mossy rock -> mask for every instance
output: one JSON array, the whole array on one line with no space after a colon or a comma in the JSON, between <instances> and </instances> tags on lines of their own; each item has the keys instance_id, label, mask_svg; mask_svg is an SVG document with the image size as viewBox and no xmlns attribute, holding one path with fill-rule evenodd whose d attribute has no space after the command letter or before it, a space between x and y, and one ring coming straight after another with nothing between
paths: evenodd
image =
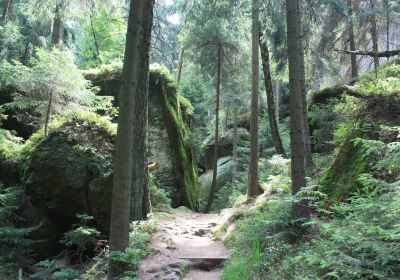
<instances>
[{"instance_id":1,"label":"mossy rock","mask_svg":"<svg viewBox=\"0 0 400 280\"><path fill-rule=\"evenodd\" d=\"M330 199L336 201L344 201L351 193L356 191L360 186L358 180L360 175L368 171L369 161L369 154L366 153L362 145L353 140L364 136L360 124L357 124L355 128L348 132L346 139L338 150L336 158L329 168L324 172L320 179L319 184L320 185L319 190L324 193L327 194Z\"/></svg>"},{"instance_id":2,"label":"mossy rock","mask_svg":"<svg viewBox=\"0 0 400 280\"><path fill-rule=\"evenodd\" d=\"M194 161L192 158L189 142L189 131L185 121L190 113L190 104L178 96L176 81L165 67L157 66L151 66L149 80L149 161L158 163L160 167L156 170L152 171L154 176L155 183L168 192L172 200L173 207L177 207L183 205L198 211L199 203L199 184ZM116 105L121 85L120 72L117 68L105 67L105 69L87 71L85 74L86 78L92 81L94 85L100 88L99 94L105 96L114 96Z\"/></svg>"},{"instance_id":3,"label":"mossy rock","mask_svg":"<svg viewBox=\"0 0 400 280\"><path fill-rule=\"evenodd\" d=\"M218 161L217 166L217 190L219 189L232 179L232 159L229 155L228 157L219 158ZM211 189L213 173L213 169L209 170L205 173L200 176L201 195L203 199L207 199Z\"/></svg>"},{"instance_id":4,"label":"mossy rock","mask_svg":"<svg viewBox=\"0 0 400 280\"><path fill-rule=\"evenodd\" d=\"M109 230L111 205L113 154L115 135L113 131L99 123L85 119L73 118L51 131L47 137L42 138L34 136L22 152L24 161L23 180L26 195L37 213L32 219L31 223L35 223L31 238L36 241L44 240L49 242L39 246L43 252L47 248L57 248L56 241L60 239L62 234L71 229L72 225L78 222L75 214L85 213L94 217L92 226L97 228L107 235Z\"/></svg>"},{"instance_id":5,"label":"mossy rock","mask_svg":"<svg viewBox=\"0 0 400 280\"><path fill-rule=\"evenodd\" d=\"M224 134L219 137L218 142L218 158L226 157L232 155L233 149L233 142L234 138L233 135L233 129L228 129ZM215 145L215 141L214 137L209 137L205 142L203 151L200 157L199 162L202 167L207 170L213 168L214 149ZM243 140L250 140L249 130L246 128L239 127L237 133L237 137L238 141Z\"/></svg>"}]
</instances>

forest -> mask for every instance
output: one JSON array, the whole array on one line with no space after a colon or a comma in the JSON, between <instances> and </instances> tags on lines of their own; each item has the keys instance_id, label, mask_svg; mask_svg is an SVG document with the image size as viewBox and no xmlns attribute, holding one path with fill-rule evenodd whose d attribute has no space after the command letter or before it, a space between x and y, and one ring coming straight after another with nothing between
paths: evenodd
<instances>
[{"instance_id":1,"label":"forest","mask_svg":"<svg viewBox=\"0 0 400 280\"><path fill-rule=\"evenodd\" d=\"M400 0L0 0L0 280L153 280L318 280L400 280Z\"/></svg>"}]
</instances>

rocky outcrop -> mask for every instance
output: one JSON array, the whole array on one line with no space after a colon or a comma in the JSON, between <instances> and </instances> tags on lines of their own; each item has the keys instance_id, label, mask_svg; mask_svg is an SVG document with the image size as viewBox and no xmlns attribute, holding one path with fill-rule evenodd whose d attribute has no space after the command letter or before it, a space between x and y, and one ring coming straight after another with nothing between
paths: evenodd
<instances>
[{"instance_id":1,"label":"rocky outcrop","mask_svg":"<svg viewBox=\"0 0 400 280\"><path fill-rule=\"evenodd\" d=\"M111 203L113 154L115 135L111 123L103 121L76 116L66 122L59 127L51 131L47 137L42 138L34 134L30 141L25 145L22 155L25 168L23 170L23 181L25 192L21 206L21 211L26 220L27 226L33 227L30 238L34 240L33 248L40 256L50 256L47 254L56 253L57 243L61 238L63 233L69 230L77 221L76 214L87 214L94 217L92 226L98 228L103 234L107 235L109 230L109 222L111 210Z\"/></svg>"},{"instance_id":2,"label":"rocky outcrop","mask_svg":"<svg viewBox=\"0 0 400 280\"><path fill-rule=\"evenodd\" d=\"M226 183L231 182L232 178L232 158L229 156L221 158L218 159L217 170L217 189L218 189L225 185ZM201 197L206 198L207 198L209 193L211 189L213 173L213 169L209 170L205 173L200 176Z\"/></svg>"},{"instance_id":3,"label":"rocky outcrop","mask_svg":"<svg viewBox=\"0 0 400 280\"><path fill-rule=\"evenodd\" d=\"M33 241L32 248L39 257L48 257L60 250L59 241L64 233L77 223L77 214L86 214L94 218L91 225L97 228L107 237L110 221L114 149L116 125L104 118L92 113L78 113L68 118L56 128L53 127L47 137L43 137L42 131L34 134L23 147L21 154L23 183L25 190L21 205L21 213L26 219L24 226L33 228L29 236ZM188 144L188 132L182 116L174 81L164 68L151 69L150 78L149 115L149 162L153 163L152 177L157 185L169 193L174 206L186 206L192 209L198 210L199 183Z\"/></svg>"},{"instance_id":4,"label":"rocky outcrop","mask_svg":"<svg viewBox=\"0 0 400 280\"><path fill-rule=\"evenodd\" d=\"M220 136L218 143L218 158L226 157L232 155L233 145L233 129L229 129L224 135ZM213 168L214 141L213 137L204 144L204 148L199 160L199 164L205 169L208 170ZM238 141L243 140L249 140L249 132L246 128L238 127Z\"/></svg>"},{"instance_id":5,"label":"rocky outcrop","mask_svg":"<svg viewBox=\"0 0 400 280\"><path fill-rule=\"evenodd\" d=\"M197 210L199 206L198 201L198 179L188 142L189 132L186 124L184 120L185 115L184 106L178 95L175 81L166 68L158 66L152 66L150 71L149 88L149 163L158 163L159 168L153 171L156 184L169 192L174 207L183 205L193 209ZM97 71L91 70L85 74L87 79L91 80L94 85L100 88L99 94L105 96L112 96L117 100L121 84L120 78L120 73L118 69L111 69L107 70L101 69Z\"/></svg>"}]
</instances>

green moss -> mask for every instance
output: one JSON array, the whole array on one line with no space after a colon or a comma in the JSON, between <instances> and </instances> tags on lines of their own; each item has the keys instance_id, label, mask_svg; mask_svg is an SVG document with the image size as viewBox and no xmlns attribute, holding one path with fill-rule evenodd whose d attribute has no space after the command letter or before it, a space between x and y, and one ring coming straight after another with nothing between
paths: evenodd
<instances>
[{"instance_id":1,"label":"green moss","mask_svg":"<svg viewBox=\"0 0 400 280\"><path fill-rule=\"evenodd\" d=\"M168 136L169 145L164 143L157 143L162 146L167 146L165 150L169 150L165 154L172 158L158 160L173 161L174 176L178 182L167 186L160 182L161 187L168 189L175 205L184 205L196 210L199 208L199 185L194 163L191 157L189 142L189 132L184 119L192 113L193 108L188 100L182 97L177 94L177 85L175 79L170 73L168 69L159 65L150 65L149 90L149 117L150 129L155 127L159 131L166 128ZM119 77L121 65L116 65L103 66L99 69L93 69L85 71L85 77L101 87L100 95L113 95L117 100L117 95L120 85ZM169 187L174 188L178 185L178 192L170 191ZM159 162L167 169L169 168L168 163L164 162ZM150 133L150 141L163 141L163 139L153 139ZM153 150L157 151L163 150L156 147ZM163 153L159 153L158 157L162 157ZM113 84L109 88L107 84ZM177 202L175 197L179 197Z\"/></svg>"},{"instance_id":2,"label":"green moss","mask_svg":"<svg viewBox=\"0 0 400 280\"><path fill-rule=\"evenodd\" d=\"M154 66L151 68L150 79L150 93L158 95L154 97L160 102L164 111L165 123L170 141L171 149L175 157L178 178L179 191L182 200L182 204L188 206L192 209L199 210L199 185L197 176L191 155L188 143L189 131L182 117L181 106L178 99L176 83L174 79L165 67Z\"/></svg>"},{"instance_id":3,"label":"green moss","mask_svg":"<svg viewBox=\"0 0 400 280\"><path fill-rule=\"evenodd\" d=\"M354 141L355 138L363 136L359 125L354 129L349 131L346 138L338 151L336 158L329 168L324 173L321 177L319 184L320 184L320 190L328 195L329 198L336 201L344 200L349 194L357 190L359 186L358 180L358 176L365 172L368 166L368 155L364 153L364 150L361 144Z\"/></svg>"}]
</instances>

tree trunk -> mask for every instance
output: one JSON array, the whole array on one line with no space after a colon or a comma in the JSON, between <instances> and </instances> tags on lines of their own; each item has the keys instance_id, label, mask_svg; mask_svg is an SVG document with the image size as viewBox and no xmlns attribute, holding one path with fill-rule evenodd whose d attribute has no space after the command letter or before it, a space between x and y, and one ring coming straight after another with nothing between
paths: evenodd
<instances>
[{"instance_id":1,"label":"tree trunk","mask_svg":"<svg viewBox=\"0 0 400 280\"><path fill-rule=\"evenodd\" d=\"M96 49L96 57L100 65L102 64L102 61L100 55L100 51L98 42L96 33L93 22L93 15L91 12L90 17L90 22L92 33L93 38L95 47Z\"/></svg>"},{"instance_id":2,"label":"tree trunk","mask_svg":"<svg viewBox=\"0 0 400 280\"><path fill-rule=\"evenodd\" d=\"M275 117L277 124L279 124L280 112L280 81L276 81L275 100L275 113L276 117Z\"/></svg>"},{"instance_id":3,"label":"tree trunk","mask_svg":"<svg viewBox=\"0 0 400 280\"><path fill-rule=\"evenodd\" d=\"M59 3L56 4L55 15L53 21L52 37L51 42L53 46L56 45L60 45L61 41L62 22L62 20L60 12L60 8L61 4Z\"/></svg>"},{"instance_id":4,"label":"tree trunk","mask_svg":"<svg viewBox=\"0 0 400 280\"><path fill-rule=\"evenodd\" d=\"M385 0L386 18L386 51L389 51L390 49L390 5L389 0ZM387 58L388 62L390 59L388 56Z\"/></svg>"},{"instance_id":5,"label":"tree trunk","mask_svg":"<svg viewBox=\"0 0 400 280\"><path fill-rule=\"evenodd\" d=\"M312 150L310 132L309 128L308 111L307 93L306 89L305 78L305 65L304 48L303 39L304 35L302 25L302 19L301 6L300 1L297 1L298 25L298 34L299 40L298 38L300 56L301 76L302 103L303 123L304 129L303 134L304 132L304 141L305 149L304 147L305 156L304 158L305 162L305 166L307 170L311 170L314 166L312 155Z\"/></svg>"},{"instance_id":6,"label":"tree trunk","mask_svg":"<svg viewBox=\"0 0 400 280\"><path fill-rule=\"evenodd\" d=\"M248 197L253 197L259 194L260 192L258 173L258 161L259 157L258 140L258 116L259 110L258 105L259 83L259 0L252 0L252 84L251 105L250 128L250 156L248 176Z\"/></svg>"},{"instance_id":7,"label":"tree trunk","mask_svg":"<svg viewBox=\"0 0 400 280\"><path fill-rule=\"evenodd\" d=\"M110 253L123 252L129 245L129 238L132 176L133 127L134 111L134 104L133 93L135 93L138 85L139 43L140 37L139 33L144 0L132 0L129 13L125 52L122 75L122 79L123 83L119 100L119 113L115 152L112 200L110 228ZM111 257L109 263L108 279L113 280L122 275L126 269L125 264Z\"/></svg>"},{"instance_id":8,"label":"tree trunk","mask_svg":"<svg viewBox=\"0 0 400 280\"><path fill-rule=\"evenodd\" d=\"M233 138L233 143L232 162L232 188L233 190L236 186L237 182L237 177L236 179L237 173L237 169L238 157L237 153L238 133L238 108L236 105L234 108L234 119Z\"/></svg>"},{"instance_id":9,"label":"tree trunk","mask_svg":"<svg viewBox=\"0 0 400 280\"><path fill-rule=\"evenodd\" d=\"M352 0L347 0L348 11L349 15L349 35L350 47L350 51L354 51L356 50L355 39L354 31L353 16L353 7ZM351 56L351 76L353 79L358 77L358 72L357 57L354 53Z\"/></svg>"},{"instance_id":10,"label":"tree trunk","mask_svg":"<svg viewBox=\"0 0 400 280\"><path fill-rule=\"evenodd\" d=\"M180 48L180 49L178 61L178 65L176 75L176 81L178 85L179 85L181 77L182 67L183 67L184 53L185 51L183 47Z\"/></svg>"},{"instance_id":11,"label":"tree trunk","mask_svg":"<svg viewBox=\"0 0 400 280\"><path fill-rule=\"evenodd\" d=\"M132 158L134 159L132 165L132 189L131 212L131 219L136 221L145 219L150 211L149 193L148 156L148 101L149 79L149 56L151 40L151 33L153 21L153 12L154 0L146 0L143 9L143 19L141 28L139 48L139 59L138 63L139 71L138 89L134 92L134 102L133 145L133 149Z\"/></svg>"},{"instance_id":12,"label":"tree trunk","mask_svg":"<svg viewBox=\"0 0 400 280\"><path fill-rule=\"evenodd\" d=\"M51 118L51 114L53 98L53 93L51 92L49 96L48 106L47 106L45 122L44 133L45 136L49 135L48 134L48 126Z\"/></svg>"},{"instance_id":13,"label":"tree trunk","mask_svg":"<svg viewBox=\"0 0 400 280\"><path fill-rule=\"evenodd\" d=\"M304 157L305 155L303 113L302 77L301 56L299 37L299 28L298 24L299 22L298 5L297 0L286 0L287 18L287 40L288 50L289 72L290 109L290 127L291 149L291 167L292 189L292 195L296 194L301 188L306 186ZM294 217L308 217L308 208L302 203L296 203L293 208L293 213Z\"/></svg>"},{"instance_id":14,"label":"tree trunk","mask_svg":"<svg viewBox=\"0 0 400 280\"><path fill-rule=\"evenodd\" d=\"M269 123L274 144L276 153L282 155L286 157L279 131L276 118L276 114L274 96L272 83L270 71L269 52L267 42L262 40L262 33L260 32L259 38L259 42L261 53L262 65L264 76L264 80L267 98L267 107Z\"/></svg>"},{"instance_id":15,"label":"tree trunk","mask_svg":"<svg viewBox=\"0 0 400 280\"><path fill-rule=\"evenodd\" d=\"M3 11L0 24L3 26L4 25L5 25L9 11L10 6L11 2L11 0L5 0L4 2Z\"/></svg>"},{"instance_id":16,"label":"tree trunk","mask_svg":"<svg viewBox=\"0 0 400 280\"><path fill-rule=\"evenodd\" d=\"M213 163L213 172L212 183L210 192L206 208L204 213L208 213L211 209L213 201L215 197L217 184L218 151L219 117L220 90L221 84L221 79L222 57L222 47L221 42L218 46L217 72L216 89L216 96L215 119L215 133Z\"/></svg>"},{"instance_id":17,"label":"tree trunk","mask_svg":"<svg viewBox=\"0 0 400 280\"><path fill-rule=\"evenodd\" d=\"M375 5L375 4L374 0L370 0L370 8L372 13L371 18L371 34L373 46L373 52L375 53L374 60L374 69L377 70L379 66L379 59L378 54L379 50L378 47L377 28Z\"/></svg>"}]
</instances>

